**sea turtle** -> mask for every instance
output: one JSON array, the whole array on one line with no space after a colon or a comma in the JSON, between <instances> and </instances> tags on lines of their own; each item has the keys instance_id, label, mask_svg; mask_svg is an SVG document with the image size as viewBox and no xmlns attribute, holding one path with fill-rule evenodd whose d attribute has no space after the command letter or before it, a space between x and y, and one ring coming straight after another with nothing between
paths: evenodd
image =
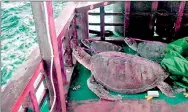
<instances>
[{"instance_id":1,"label":"sea turtle","mask_svg":"<svg viewBox=\"0 0 188 112\"><path fill-rule=\"evenodd\" d=\"M113 51L121 51L122 49L122 47L108 42L102 41L90 41L86 39L81 39L81 41L84 45L85 46L93 51L93 52L97 53L98 52Z\"/></svg>"},{"instance_id":2,"label":"sea turtle","mask_svg":"<svg viewBox=\"0 0 188 112\"><path fill-rule=\"evenodd\" d=\"M165 43L154 41L147 41L138 43L134 40L129 38L125 38L124 40L127 45L131 48L138 53L139 56L149 59L156 62L161 62L165 55L165 51L167 44Z\"/></svg>"},{"instance_id":3,"label":"sea turtle","mask_svg":"<svg viewBox=\"0 0 188 112\"><path fill-rule=\"evenodd\" d=\"M166 83L164 81L169 75L170 74L164 71L164 70L159 64L144 58L138 56L127 54L120 52L110 51L98 53L92 56L91 56L80 47L78 46L73 48L73 55L76 59L78 62L91 71L92 75L91 76L87 81L88 88L96 94L99 98L113 101L115 100L119 100L123 97L119 96L115 96L110 94L109 93L106 89L119 93L133 94L140 93L153 88L157 87L166 95L170 97L174 96L170 86Z\"/></svg>"}]
</instances>

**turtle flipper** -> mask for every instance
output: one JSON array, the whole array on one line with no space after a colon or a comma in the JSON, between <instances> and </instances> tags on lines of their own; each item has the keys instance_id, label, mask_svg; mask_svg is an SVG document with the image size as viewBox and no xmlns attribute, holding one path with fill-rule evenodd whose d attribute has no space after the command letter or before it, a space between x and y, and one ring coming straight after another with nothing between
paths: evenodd
<instances>
[{"instance_id":1,"label":"turtle flipper","mask_svg":"<svg viewBox=\"0 0 188 112\"><path fill-rule=\"evenodd\" d=\"M125 38L124 41L129 47L135 51L137 51L137 42L134 40L127 38Z\"/></svg>"},{"instance_id":2,"label":"turtle flipper","mask_svg":"<svg viewBox=\"0 0 188 112\"><path fill-rule=\"evenodd\" d=\"M91 42L90 41L85 39L81 39L81 43L88 48L91 48Z\"/></svg>"},{"instance_id":3,"label":"turtle flipper","mask_svg":"<svg viewBox=\"0 0 188 112\"><path fill-rule=\"evenodd\" d=\"M172 89L170 85L164 82L160 82L157 86L161 91L162 93L169 97L175 97Z\"/></svg>"},{"instance_id":4,"label":"turtle flipper","mask_svg":"<svg viewBox=\"0 0 188 112\"><path fill-rule=\"evenodd\" d=\"M104 87L96 82L93 76L91 76L87 81L88 88L93 92L101 99L113 101L121 100L122 98L123 97L119 96L110 95L109 92L104 89Z\"/></svg>"}]
</instances>

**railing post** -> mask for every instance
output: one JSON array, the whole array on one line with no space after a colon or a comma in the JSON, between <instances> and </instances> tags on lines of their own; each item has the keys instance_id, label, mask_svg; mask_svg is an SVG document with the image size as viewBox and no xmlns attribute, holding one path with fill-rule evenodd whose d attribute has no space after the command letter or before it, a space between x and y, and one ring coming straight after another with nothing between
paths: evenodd
<instances>
[{"instance_id":1,"label":"railing post","mask_svg":"<svg viewBox=\"0 0 188 112\"><path fill-rule=\"evenodd\" d=\"M50 2L31 2L32 6L32 9L35 21L35 26L37 34L40 50L43 60L45 61L47 73L49 74L50 72L50 67L52 56L52 51L54 55L53 59L54 57L55 72L53 72L54 79L53 77L53 79L55 82L56 94L56 103L55 107L56 111L62 110L60 111L65 112L66 112L66 107L64 90L64 86L63 82L66 82L66 75L62 73L59 55L58 48L58 44L56 34L53 14L52 3ZM50 87L50 95L54 95L50 83L48 84ZM48 77L46 78L50 79L48 74ZM51 100L52 101L52 96L50 98ZM52 46L52 50L51 48ZM56 81L54 80L58 80ZM53 103L51 102L51 104ZM49 37L51 38L48 38Z\"/></svg>"},{"instance_id":2,"label":"railing post","mask_svg":"<svg viewBox=\"0 0 188 112\"><path fill-rule=\"evenodd\" d=\"M105 40L104 29L105 31L105 19L104 15L105 17L105 12L104 7L100 7L100 28L101 32L100 30L101 34L101 40Z\"/></svg>"},{"instance_id":3,"label":"railing post","mask_svg":"<svg viewBox=\"0 0 188 112\"><path fill-rule=\"evenodd\" d=\"M152 5L151 14L149 27L151 31L152 29L153 34L154 34L154 27L156 15L156 13L158 6L158 1L152 1ZM154 36L154 35L153 35L153 36Z\"/></svg>"},{"instance_id":4,"label":"railing post","mask_svg":"<svg viewBox=\"0 0 188 112\"><path fill-rule=\"evenodd\" d=\"M30 91L29 94L33 107L34 112L40 112L40 108L38 103L37 100L34 87L32 86Z\"/></svg>"},{"instance_id":5,"label":"railing post","mask_svg":"<svg viewBox=\"0 0 188 112\"><path fill-rule=\"evenodd\" d=\"M76 16L77 18L76 17L77 28L78 40L81 40L79 39L84 38L85 39L89 37L88 22L88 13L86 10L85 12L79 13L78 12Z\"/></svg>"},{"instance_id":6,"label":"railing post","mask_svg":"<svg viewBox=\"0 0 188 112\"><path fill-rule=\"evenodd\" d=\"M184 14L184 9L186 2L187 1L181 1L179 7L178 15L177 19L175 23L175 32L176 34L179 30L181 26L183 14Z\"/></svg>"},{"instance_id":7,"label":"railing post","mask_svg":"<svg viewBox=\"0 0 188 112\"><path fill-rule=\"evenodd\" d=\"M125 1L124 8L125 8L124 17L124 36L125 38L128 34L127 35L128 32L129 20L130 16L129 18L130 12L131 1Z\"/></svg>"}]
</instances>

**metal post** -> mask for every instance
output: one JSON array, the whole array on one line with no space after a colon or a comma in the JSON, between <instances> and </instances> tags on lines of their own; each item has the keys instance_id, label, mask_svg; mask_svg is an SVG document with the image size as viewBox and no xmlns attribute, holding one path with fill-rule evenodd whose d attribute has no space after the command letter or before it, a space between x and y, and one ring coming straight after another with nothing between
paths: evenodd
<instances>
[{"instance_id":1,"label":"metal post","mask_svg":"<svg viewBox=\"0 0 188 112\"><path fill-rule=\"evenodd\" d=\"M178 15L177 19L175 23L175 32L176 34L179 30L181 26L183 14L184 13L184 9L186 2L187 1L181 1L180 4L179 8Z\"/></svg>"},{"instance_id":2,"label":"metal post","mask_svg":"<svg viewBox=\"0 0 188 112\"><path fill-rule=\"evenodd\" d=\"M55 83L56 91L56 109L59 107L61 107L62 112L66 112L66 108L64 92L62 75L62 71L61 70L59 57L57 39L55 29L53 13L52 6L51 2L31 2L32 6L32 10L35 21L35 26L37 34L38 40L39 45L41 54L42 57L45 62L47 73L49 73L51 61L52 54L51 54L53 51L54 56L55 74L55 81L57 78L57 83ZM50 94L54 94L53 93L51 86L49 76L47 76L48 85L50 90ZM52 43L52 46L53 50L51 51L51 45ZM50 40L49 40L48 36L50 36ZM51 44L50 42L51 39ZM56 111L58 111L57 109ZM51 98L52 100L52 97Z\"/></svg>"},{"instance_id":3,"label":"metal post","mask_svg":"<svg viewBox=\"0 0 188 112\"><path fill-rule=\"evenodd\" d=\"M125 13L124 18L124 36L125 38L128 34L129 18L130 11L131 1L125 1L124 8L125 8L125 12L123 13Z\"/></svg>"},{"instance_id":4,"label":"metal post","mask_svg":"<svg viewBox=\"0 0 188 112\"><path fill-rule=\"evenodd\" d=\"M105 16L105 12L104 7L101 7L100 10L100 28L101 32L100 30L101 34L101 40L105 40L104 30L105 28L105 22L104 18L105 20L104 14Z\"/></svg>"}]
</instances>

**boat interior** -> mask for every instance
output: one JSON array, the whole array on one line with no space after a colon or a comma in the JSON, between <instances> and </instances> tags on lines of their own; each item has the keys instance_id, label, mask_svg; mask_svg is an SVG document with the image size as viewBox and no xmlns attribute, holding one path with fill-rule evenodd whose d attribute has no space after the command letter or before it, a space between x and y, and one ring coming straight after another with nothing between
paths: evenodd
<instances>
[{"instance_id":1,"label":"boat interior","mask_svg":"<svg viewBox=\"0 0 188 112\"><path fill-rule=\"evenodd\" d=\"M146 1L142 2L132 1L125 1L119 2L108 1L104 2L68 2L58 17L54 19L52 3L50 2L31 2L32 6L33 16L38 39L38 45L30 54L29 58L27 59L2 91L2 103L1 105L3 112L52 112L130 112L186 112L188 109L188 100L183 93L177 93L174 98L167 97L157 88L151 89L153 90L159 91L159 97L148 100L145 97L148 91L136 94L122 94L110 91L110 94L116 95L120 95L124 98L120 101L109 101L101 99L88 88L87 80L91 75L91 71L86 68L76 60L72 54L72 45L80 46L84 48L84 46L81 42L81 39L85 39L91 41L106 41L123 47L123 53L135 55L136 51L132 50L123 40L125 38L130 38L137 39L138 43L145 40L152 41L159 41L167 44L183 37L188 36L188 2L184 1L175 2L161 1ZM104 9L110 5L115 5L124 7L124 12L108 12ZM89 22L89 17L97 16L99 23ZM112 17L116 19L112 23L107 23L106 19ZM121 16L121 21L116 16ZM110 30L111 27L115 27L114 30ZM50 40L52 44L48 44ZM167 79L166 81L171 81Z\"/></svg>"}]
</instances>

